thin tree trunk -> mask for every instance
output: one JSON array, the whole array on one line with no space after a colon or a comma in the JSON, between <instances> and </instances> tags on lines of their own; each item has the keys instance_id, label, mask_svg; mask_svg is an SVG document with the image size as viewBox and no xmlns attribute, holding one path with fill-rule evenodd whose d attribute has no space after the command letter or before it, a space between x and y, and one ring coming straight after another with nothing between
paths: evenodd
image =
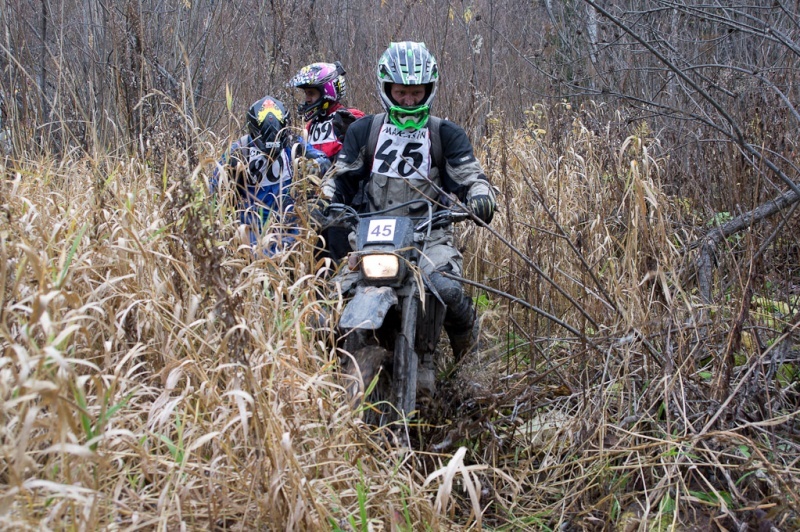
<instances>
[{"instance_id":1,"label":"thin tree trunk","mask_svg":"<svg viewBox=\"0 0 800 532\"><path fill-rule=\"evenodd\" d=\"M40 92L40 123L44 124L48 122L47 117L48 112L47 105L46 89L47 77L47 69L46 65L47 53L46 47L47 33L47 20L48 16L47 9L47 0L41 0L41 45L40 68L39 84ZM39 142L40 146L44 146L47 137L42 129L39 136Z\"/></svg>"},{"instance_id":2,"label":"thin tree trunk","mask_svg":"<svg viewBox=\"0 0 800 532\"><path fill-rule=\"evenodd\" d=\"M587 35L589 43L590 68L592 69L596 68L597 63L598 43L598 32L597 11L591 6L587 6ZM586 77L588 77L590 88L595 89L595 78L592 74Z\"/></svg>"},{"instance_id":3,"label":"thin tree trunk","mask_svg":"<svg viewBox=\"0 0 800 532\"><path fill-rule=\"evenodd\" d=\"M712 281L713 270L716 263L716 250L719 244L726 238L753 225L763 219L773 215L780 211L789 207L800 200L800 195L794 189L782 194L748 212L743 214L712 230L703 237L701 241L695 242L691 247L701 247L696 263L699 289L703 303L707 304L711 303Z\"/></svg>"}]
</instances>

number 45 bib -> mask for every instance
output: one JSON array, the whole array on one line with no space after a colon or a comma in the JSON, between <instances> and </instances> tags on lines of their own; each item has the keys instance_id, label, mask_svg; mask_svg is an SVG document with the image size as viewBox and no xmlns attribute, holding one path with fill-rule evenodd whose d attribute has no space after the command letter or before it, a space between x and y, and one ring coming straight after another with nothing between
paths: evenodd
<instances>
[{"instance_id":1,"label":"number 45 bib","mask_svg":"<svg viewBox=\"0 0 800 532\"><path fill-rule=\"evenodd\" d=\"M391 124L383 124L378 139L371 172L394 178L412 179L427 179L430 171L431 161L429 132L427 128L416 131L403 131Z\"/></svg>"}]
</instances>

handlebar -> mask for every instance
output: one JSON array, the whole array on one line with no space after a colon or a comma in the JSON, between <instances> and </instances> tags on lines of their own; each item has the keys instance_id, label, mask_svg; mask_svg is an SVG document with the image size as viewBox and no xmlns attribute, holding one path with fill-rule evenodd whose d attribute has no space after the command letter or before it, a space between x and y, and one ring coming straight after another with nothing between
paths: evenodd
<instances>
[{"instance_id":1,"label":"handlebar","mask_svg":"<svg viewBox=\"0 0 800 532\"><path fill-rule=\"evenodd\" d=\"M384 216L389 210L366 213L359 213L352 207L348 205L340 203L331 203L327 210L327 218L324 224L325 227L339 226L340 227L351 227L357 224L360 219L380 216ZM470 218L470 214L464 211L458 211L451 209L444 209L428 215L413 228L417 232L423 232L447 226L452 223L456 223ZM418 219L421 217L414 217Z\"/></svg>"},{"instance_id":2,"label":"handlebar","mask_svg":"<svg viewBox=\"0 0 800 532\"><path fill-rule=\"evenodd\" d=\"M469 213L462 211L457 211L449 209L435 212L428 220L421 221L415 228L415 231L421 232L426 230L429 228L434 229L446 226L458 222L462 221L470 217Z\"/></svg>"}]
</instances>

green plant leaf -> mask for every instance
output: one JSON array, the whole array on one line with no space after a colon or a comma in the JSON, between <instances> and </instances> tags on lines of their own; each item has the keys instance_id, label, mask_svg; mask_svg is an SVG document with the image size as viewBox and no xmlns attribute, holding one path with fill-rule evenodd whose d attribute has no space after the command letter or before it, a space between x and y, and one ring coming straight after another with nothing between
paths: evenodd
<instances>
[{"instance_id":1,"label":"green plant leaf","mask_svg":"<svg viewBox=\"0 0 800 532\"><path fill-rule=\"evenodd\" d=\"M661 513L666 514L670 514L674 513L675 509L675 501L670 495L666 495L666 496L662 498L659 504L659 509Z\"/></svg>"},{"instance_id":2,"label":"green plant leaf","mask_svg":"<svg viewBox=\"0 0 800 532\"><path fill-rule=\"evenodd\" d=\"M176 462L180 463L182 458L179 448L171 439L164 435L158 434L159 439L166 444L170 453L172 457Z\"/></svg>"},{"instance_id":3,"label":"green plant leaf","mask_svg":"<svg viewBox=\"0 0 800 532\"><path fill-rule=\"evenodd\" d=\"M749 458L751 457L750 448L746 445L739 445L738 448L744 457Z\"/></svg>"},{"instance_id":4,"label":"green plant leaf","mask_svg":"<svg viewBox=\"0 0 800 532\"><path fill-rule=\"evenodd\" d=\"M89 225L87 221L81 228L73 240L70 250L67 255L65 262L58 279L56 286L59 290L60 289L66 277L68 269L80 243Z\"/></svg>"},{"instance_id":5,"label":"green plant leaf","mask_svg":"<svg viewBox=\"0 0 800 532\"><path fill-rule=\"evenodd\" d=\"M366 506L367 500L367 488L364 482L363 469L361 460L359 460L357 464L360 478L356 485L356 489L358 501L360 522L361 526L360 528L363 532L367 532L369 528L368 525L368 519Z\"/></svg>"},{"instance_id":6,"label":"green plant leaf","mask_svg":"<svg viewBox=\"0 0 800 532\"><path fill-rule=\"evenodd\" d=\"M723 502L728 508L733 508L733 500L730 494L725 491L710 492L692 491L690 489L689 494L700 500L708 503L714 506L721 506Z\"/></svg>"},{"instance_id":7,"label":"green plant leaf","mask_svg":"<svg viewBox=\"0 0 800 532\"><path fill-rule=\"evenodd\" d=\"M92 426L91 419L88 414L88 409L86 400L82 389L75 384L73 388L73 393L76 403L79 407L79 413L80 421L85 433L87 440L91 440L95 435Z\"/></svg>"}]
</instances>

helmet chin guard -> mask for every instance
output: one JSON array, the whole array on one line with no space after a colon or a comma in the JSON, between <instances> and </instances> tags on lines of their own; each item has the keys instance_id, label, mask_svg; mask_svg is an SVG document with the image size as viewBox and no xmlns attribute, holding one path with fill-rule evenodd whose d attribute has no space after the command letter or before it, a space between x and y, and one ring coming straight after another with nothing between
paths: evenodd
<instances>
[{"instance_id":1,"label":"helmet chin guard","mask_svg":"<svg viewBox=\"0 0 800 532\"><path fill-rule=\"evenodd\" d=\"M301 115L306 122L313 120L319 116L323 116L327 114L327 109L332 105L330 101L321 96L320 98L313 102L308 104L302 104L298 105L298 114Z\"/></svg>"}]
</instances>

